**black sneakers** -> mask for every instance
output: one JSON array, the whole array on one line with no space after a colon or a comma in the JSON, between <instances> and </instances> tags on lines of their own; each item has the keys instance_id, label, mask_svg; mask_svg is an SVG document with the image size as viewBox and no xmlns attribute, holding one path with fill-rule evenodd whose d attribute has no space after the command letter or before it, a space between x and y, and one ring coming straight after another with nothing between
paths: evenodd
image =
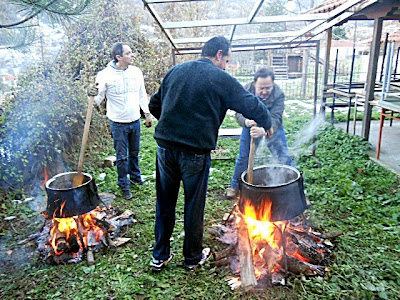
<instances>
[{"instance_id":1,"label":"black sneakers","mask_svg":"<svg viewBox=\"0 0 400 300\"><path fill-rule=\"evenodd\" d=\"M133 197L132 193L128 190L123 190L122 193L122 197L127 200L131 199Z\"/></svg>"},{"instance_id":2,"label":"black sneakers","mask_svg":"<svg viewBox=\"0 0 400 300\"><path fill-rule=\"evenodd\" d=\"M137 185L135 184L140 185L144 185L144 181L142 180L130 180L130 183L133 185Z\"/></svg>"},{"instance_id":3,"label":"black sneakers","mask_svg":"<svg viewBox=\"0 0 400 300\"><path fill-rule=\"evenodd\" d=\"M157 272L162 270L163 269L165 265L167 265L169 261L171 261L174 256L174 255L172 252L167 260L161 260L155 259L153 256L152 262L151 260L150 266L153 271L157 271Z\"/></svg>"},{"instance_id":4,"label":"black sneakers","mask_svg":"<svg viewBox=\"0 0 400 300\"><path fill-rule=\"evenodd\" d=\"M197 264L193 265L184 264L184 266L187 270L192 271L196 270L199 267L205 264L206 261L210 258L212 253L210 248L204 248L202 251L202 257L200 261Z\"/></svg>"}]
</instances>

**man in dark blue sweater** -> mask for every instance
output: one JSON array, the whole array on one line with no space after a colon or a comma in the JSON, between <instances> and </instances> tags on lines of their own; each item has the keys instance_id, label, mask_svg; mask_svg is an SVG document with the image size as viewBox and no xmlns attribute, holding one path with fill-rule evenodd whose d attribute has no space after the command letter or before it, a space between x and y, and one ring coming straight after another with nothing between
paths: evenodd
<instances>
[{"instance_id":1,"label":"man in dark blue sweater","mask_svg":"<svg viewBox=\"0 0 400 300\"><path fill-rule=\"evenodd\" d=\"M224 70L231 56L231 45L225 37L214 37L203 46L201 59L176 65L168 71L160 85L159 90L151 97L149 107L150 111L159 121L155 129L154 137L157 141L156 182L157 195L155 229L155 242L151 266L153 270L159 271L172 259L173 255L170 249L170 239L174 228L176 204L181 181L183 182L185 196L184 217L184 225L185 235L183 248L184 266L189 270L193 270L204 263L210 255L210 248L202 249L204 218L204 211L210 164L211 164L210 151L215 149L218 135L218 130L228 109L239 112L247 118L253 120L269 134L271 129L271 118L268 109L253 95L244 89L241 84Z\"/></svg>"}]
</instances>

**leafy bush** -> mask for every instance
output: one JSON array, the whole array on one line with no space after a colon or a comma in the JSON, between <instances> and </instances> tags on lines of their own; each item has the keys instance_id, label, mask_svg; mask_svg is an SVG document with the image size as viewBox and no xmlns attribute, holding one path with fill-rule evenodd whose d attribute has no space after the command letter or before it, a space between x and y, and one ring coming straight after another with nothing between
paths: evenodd
<instances>
[{"instance_id":1,"label":"leafy bush","mask_svg":"<svg viewBox=\"0 0 400 300\"><path fill-rule=\"evenodd\" d=\"M136 56L133 64L141 68L146 80L146 88L148 93L154 92L168 67L168 49L163 42L150 40L140 32L138 24L141 24L142 14L132 15L133 4L127 1L118 3L103 0L97 2L92 8L92 17L81 18L80 22L70 25L66 32L68 39L59 58L52 64L43 63L39 66L35 66L20 79L15 94L15 98L9 101L0 122L2 126L0 148L1 153L0 164L0 187L7 189L20 189L24 186L33 186L35 182L44 180L44 169L48 171L50 176L68 170L75 170L87 107L86 89L89 83L93 83L95 74L106 66L110 59L110 50L113 42L124 41L131 45ZM88 147L100 147L108 143L103 138L110 139L107 118L95 113L93 117Z\"/></svg>"},{"instance_id":2,"label":"leafy bush","mask_svg":"<svg viewBox=\"0 0 400 300\"><path fill-rule=\"evenodd\" d=\"M15 99L8 101L1 122L2 123L0 148L3 154L0 158L0 185L7 188L17 188L37 180L43 180L44 169L60 170L67 161L66 156L78 140L76 138L83 120L78 113L84 109L84 103L79 93L79 89L74 81L68 81L56 68L48 67L45 73L42 67L33 69L19 80L18 93L15 94Z\"/></svg>"}]
</instances>

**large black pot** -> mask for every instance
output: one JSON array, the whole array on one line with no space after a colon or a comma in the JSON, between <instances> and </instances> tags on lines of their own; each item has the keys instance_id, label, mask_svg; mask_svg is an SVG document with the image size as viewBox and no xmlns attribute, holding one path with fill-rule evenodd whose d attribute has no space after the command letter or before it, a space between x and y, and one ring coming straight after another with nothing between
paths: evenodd
<instances>
[{"instance_id":1,"label":"large black pot","mask_svg":"<svg viewBox=\"0 0 400 300\"><path fill-rule=\"evenodd\" d=\"M65 173L61 173L53 177L46 182L47 204L46 214L50 217L55 217L59 218L64 217L70 217L80 215L88 212L97 207L100 203L100 199L97 192L97 187L94 181L90 175L86 173L81 173L85 176L83 182L80 186L73 187L73 179L77 172L67 172Z\"/></svg>"},{"instance_id":2,"label":"large black pot","mask_svg":"<svg viewBox=\"0 0 400 300\"><path fill-rule=\"evenodd\" d=\"M270 221L274 222L276 221L289 220L303 213L307 207L303 185L303 179L300 173L296 168L285 165L268 165L258 167L253 170L253 184L247 183L247 171L243 172L241 176L239 208L243 214L246 202L250 201L251 205L255 208L257 220L263 220L264 212L266 208L271 206L271 211Z\"/></svg>"}]
</instances>

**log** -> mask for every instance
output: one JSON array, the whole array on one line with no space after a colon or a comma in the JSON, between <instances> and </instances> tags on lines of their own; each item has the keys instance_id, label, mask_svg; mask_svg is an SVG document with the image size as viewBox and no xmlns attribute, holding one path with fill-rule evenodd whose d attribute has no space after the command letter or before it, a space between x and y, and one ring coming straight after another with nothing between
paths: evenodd
<instances>
[{"instance_id":1,"label":"log","mask_svg":"<svg viewBox=\"0 0 400 300\"><path fill-rule=\"evenodd\" d=\"M94 263L94 255L92 250L88 250L87 253L87 261L89 265L93 265Z\"/></svg>"},{"instance_id":2,"label":"log","mask_svg":"<svg viewBox=\"0 0 400 300\"><path fill-rule=\"evenodd\" d=\"M252 287L257 285L257 281L254 272L253 260L252 255L252 249L250 243L249 235L246 223L242 216L240 216L238 226L238 245L240 268L240 275L243 288L244 287Z\"/></svg>"},{"instance_id":3,"label":"log","mask_svg":"<svg viewBox=\"0 0 400 300\"><path fill-rule=\"evenodd\" d=\"M342 236L342 232L337 231L335 232L331 232L324 234L322 234L322 237L325 239L333 239L340 236L341 234Z\"/></svg>"},{"instance_id":4,"label":"log","mask_svg":"<svg viewBox=\"0 0 400 300\"><path fill-rule=\"evenodd\" d=\"M222 258L222 259L214 261L211 263L210 264L211 268L212 267L220 266L229 265L229 261L228 258Z\"/></svg>"},{"instance_id":5,"label":"log","mask_svg":"<svg viewBox=\"0 0 400 300\"><path fill-rule=\"evenodd\" d=\"M88 231L87 234L87 249L88 247L87 256L87 261L89 265L93 265L94 263L94 255L93 251L95 247L96 242L95 239L95 235L92 231Z\"/></svg>"},{"instance_id":6,"label":"log","mask_svg":"<svg viewBox=\"0 0 400 300\"><path fill-rule=\"evenodd\" d=\"M215 255L215 261L220 260L227 257L235 255L236 245L229 245L228 247L219 252L216 252Z\"/></svg>"},{"instance_id":7,"label":"log","mask_svg":"<svg viewBox=\"0 0 400 300\"><path fill-rule=\"evenodd\" d=\"M111 238L108 233L107 231L106 235L106 239L108 246L112 248L116 248L116 245Z\"/></svg>"},{"instance_id":8,"label":"log","mask_svg":"<svg viewBox=\"0 0 400 300\"><path fill-rule=\"evenodd\" d=\"M56 250L58 252L63 252L67 250L68 248L66 237L66 234L58 229L58 223L54 224L53 232Z\"/></svg>"},{"instance_id":9,"label":"log","mask_svg":"<svg viewBox=\"0 0 400 300\"><path fill-rule=\"evenodd\" d=\"M79 252L80 248L80 246L78 242L78 237L76 233L72 233L69 238L68 241L68 246L69 244L68 251L68 252L72 253L76 253Z\"/></svg>"},{"instance_id":10,"label":"log","mask_svg":"<svg viewBox=\"0 0 400 300\"><path fill-rule=\"evenodd\" d=\"M326 267L324 266L315 265L305 262L299 260L293 257L289 256L287 258L287 263L288 271L296 275L301 275L299 274L308 275L317 275L324 276Z\"/></svg>"},{"instance_id":11,"label":"log","mask_svg":"<svg viewBox=\"0 0 400 300\"><path fill-rule=\"evenodd\" d=\"M277 286L279 285L284 286L286 283L286 279L285 274L279 272L271 274L271 281L272 285Z\"/></svg>"}]
</instances>

